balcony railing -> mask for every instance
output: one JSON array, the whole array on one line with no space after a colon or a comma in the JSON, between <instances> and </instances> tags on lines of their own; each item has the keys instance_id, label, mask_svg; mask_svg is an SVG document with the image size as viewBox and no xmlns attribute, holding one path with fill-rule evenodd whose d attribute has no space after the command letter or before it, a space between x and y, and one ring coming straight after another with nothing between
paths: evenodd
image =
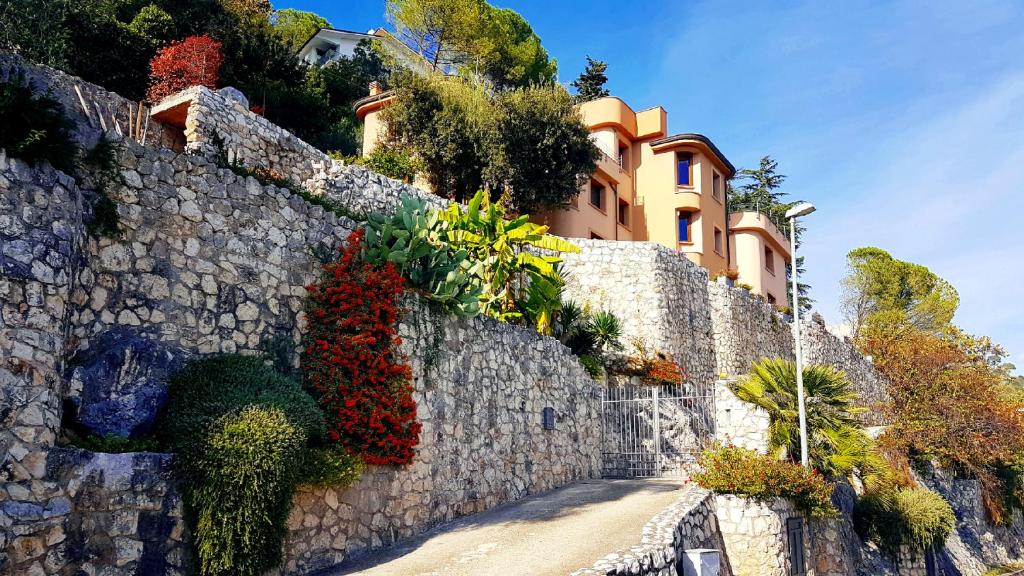
<instances>
[{"instance_id":1,"label":"balcony railing","mask_svg":"<svg viewBox=\"0 0 1024 576\"><path fill-rule=\"evenodd\" d=\"M788 238L789 234L789 223L782 215L772 209L774 206L766 203L753 203L729 204L729 213L754 212L759 214L775 225L781 234Z\"/></svg>"},{"instance_id":2,"label":"balcony railing","mask_svg":"<svg viewBox=\"0 0 1024 576\"><path fill-rule=\"evenodd\" d=\"M613 157L604 151L599 148L601 154L607 161L612 163L618 166L620 172L626 172L624 165L624 159L622 155L617 158Z\"/></svg>"}]
</instances>

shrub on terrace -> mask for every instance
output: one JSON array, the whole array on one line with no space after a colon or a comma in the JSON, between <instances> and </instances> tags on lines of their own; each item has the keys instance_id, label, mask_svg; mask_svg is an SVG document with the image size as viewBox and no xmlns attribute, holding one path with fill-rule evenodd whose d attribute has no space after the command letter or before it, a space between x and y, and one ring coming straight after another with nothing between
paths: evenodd
<instances>
[{"instance_id":1,"label":"shrub on terrace","mask_svg":"<svg viewBox=\"0 0 1024 576\"><path fill-rule=\"evenodd\" d=\"M570 300L562 302L556 318L554 335L576 355L592 377L599 378L605 371L605 366L608 362L608 354L622 350L621 337L621 324L618 318L610 312L604 311L593 313L586 307L581 306Z\"/></svg>"},{"instance_id":2,"label":"shrub on terrace","mask_svg":"<svg viewBox=\"0 0 1024 576\"><path fill-rule=\"evenodd\" d=\"M175 461L183 477L184 501L193 529L200 574L257 576L276 566L281 560L281 546L295 485L305 482L344 485L357 478L360 465L319 445L325 438L324 416L313 399L302 390L299 384L268 367L262 358L253 356L221 355L194 361L170 378L168 400L159 417L156 429L162 444L177 454Z\"/></svg>"},{"instance_id":3,"label":"shrub on terrace","mask_svg":"<svg viewBox=\"0 0 1024 576\"><path fill-rule=\"evenodd\" d=\"M150 79L147 97L151 102L158 102L165 97L187 88L199 85L215 89L219 80L223 57L221 52L222 44L206 35L188 37L159 50L150 63Z\"/></svg>"},{"instance_id":4,"label":"shrub on terrace","mask_svg":"<svg viewBox=\"0 0 1024 576\"><path fill-rule=\"evenodd\" d=\"M0 83L0 121L3 125L0 135L0 148L6 149L9 155L22 159L33 165L46 161L59 170L69 174L73 174L78 151L72 137L73 124L65 115L61 106L57 101L47 96L35 96L22 75L13 75L5 82Z\"/></svg>"},{"instance_id":5,"label":"shrub on terrace","mask_svg":"<svg viewBox=\"0 0 1024 576\"><path fill-rule=\"evenodd\" d=\"M720 494L731 494L765 502L778 498L790 499L799 510L812 516L830 516L836 513L831 501L832 487L819 472L767 455L763 455L751 450L730 446L713 448L703 451L700 460L701 472L694 475L694 480L702 487Z\"/></svg>"},{"instance_id":6,"label":"shrub on terrace","mask_svg":"<svg viewBox=\"0 0 1024 576\"><path fill-rule=\"evenodd\" d=\"M230 412L212 422L190 460L195 469L186 487L187 498L195 514L195 544L198 551L201 573L205 575L234 575L257 576L278 565L282 556L282 545L296 479L295 471L301 461L301 451L306 439L302 430L291 423L281 409L259 406L249 406L237 412Z\"/></svg>"},{"instance_id":7,"label":"shrub on terrace","mask_svg":"<svg viewBox=\"0 0 1024 576\"><path fill-rule=\"evenodd\" d=\"M919 553L934 545L941 545L956 527L956 517L950 506L939 494L923 488L908 488L904 489L872 491L859 498L855 506L853 516L855 527L862 538L876 542L881 548L894 557L898 557L901 547L907 546L912 552Z\"/></svg>"},{"instance_id":8,"label":"shrub on terrace","mask_svg":"<svg viewBox=\"0 0 1024 576\"><path fill-rule=\"evenodd\" d=\"M413 182L418 172L422 170L422 165L414 156L400 146L383 143L373 149L368 155L358 158L356 162L384 176L410 184Z\"/></svg>"},{"instance_id":9,"label":"shrub on terrace","mask_svg":"<svg viewBox=\"0 0 1024 576\"><path fill-rule=\"evenodd\" d=\"M578 252L579 248L564 239L546 233L549 228L529 222L529 215L521 215L511 220L505 220L506 209L501 202L490 202L484 191L478 191L465 210L453 203L439 215L447 225L447 243L457 250L466 250L473 265L472 271L481 287L481 312L502 321L511 321L523 318L523 311L520 306L528 298L524 289L534 282L547 282L560 287L564 282L557 267L561 260L559 253ZM549 319L546 326L538 325L543 333L551 329ZM562 299L559 291L558 302ZM533 305L539 306L535 299Z\"/></svg>"}]
</instances>

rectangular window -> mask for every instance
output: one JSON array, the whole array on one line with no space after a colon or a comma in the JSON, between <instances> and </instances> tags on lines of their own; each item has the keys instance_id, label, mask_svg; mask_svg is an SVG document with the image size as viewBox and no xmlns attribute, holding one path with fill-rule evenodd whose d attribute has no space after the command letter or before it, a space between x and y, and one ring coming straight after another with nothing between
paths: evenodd
<instances>
[{"instance_id":1,"label":"rectangular window","mask_svg":"<svg viewBox=\"0 0 1024 576\"><path fill-rule=\"evenodd\" d=\"M722 178L717 172L713 174L713 180L712 193L714 198L720 201L722 200Z\"/></svg>"},{"instance_id":2,"label":"rectangular window","mask_svg":"<svg viewBox=\"0 0 1024 576\"><path fill-rule=\"evenodd\" d=\"M803 523L801 518L790 518L786 520L788 549L790 561L790 576L804 576L806 571L804 553L804 546Z\"/></svg>"},{"instance_id":3,"label":"rectangular window","mask_svg":"<svg viewBox=\"0 0 1024 576\"><path fill-rule=\"evenodd\" d=\"M677 212L678 230L678 242L687 244L692 243L690 231L691 215L689 212L681 211Z\"/></svg>"},{"instance_id":4,"label":"rectangular window","mask_svg":"<svg viewBox=\"0 0 1024 576\"><path fill-rule=\"evenodd\" d=\"M626 146L620 143L618 153L618 162L620 167L624 169L628 169L628 156L629 150L628 146Z\"/></svg>"},{"instance_id":5,"label":"rectangular window","mask_svg":"<svg viewBox=\"0 0 1024 576\"><path fill-rule=\"evenodd\" d=\"M624 226L629 226L629 204L625 201L620 199L618 203L618 223Z\"/></svg>"},{"instance_id":6,"label":"rectangular window","mask_svg":"<svg viewBox=\"0 0 1024 576\"><path fill-rule=\"evenodd\" d=\"M769 304L775 304L777 300L775 296L771 293L767 293L766 297Z\"/></svg>"},{"instance_id":7,"label":"rectangular window","mask_svg":"<svg viewBox=\"0 0 1024 576\"><path fill-rule=\"evenodd\" d=\"M715 251L719 254L723 254L723 234L721 230L716 227L714 230L714 247Z\"/></svg>"},{"instance_id":8,"label":"rectangular window","mask_svg":"<svg viewBox=\"0 0 1024 576\"><path fill-rule=\"evenodd\" d=\"M603 211L605 208L604 198L605 194L604 195L605 187L598 183L593 181L591 182L590 197L590 204Z\"/></svg>"},{"instance_id":9,"label":"rectangular window","mask_svg":"<svg viewBox=\"0 0 1024 576\"><path fill-rule=\"evenodd\" d=\"M690 153L677 152L676 156L677 168L677 186L692 186L692 165L693 155Z\"/></svg>"},{"instance_id":10,"label":"rectangular window","mask_svg":"<svg viewBox=\"0 0 1024 576\"><path fill-rule=\"evenodd\" d=\"M774 253L767 245L764 249L765 267L770 273L775 274L775 262Z\"/></svg>"}]
</instances>

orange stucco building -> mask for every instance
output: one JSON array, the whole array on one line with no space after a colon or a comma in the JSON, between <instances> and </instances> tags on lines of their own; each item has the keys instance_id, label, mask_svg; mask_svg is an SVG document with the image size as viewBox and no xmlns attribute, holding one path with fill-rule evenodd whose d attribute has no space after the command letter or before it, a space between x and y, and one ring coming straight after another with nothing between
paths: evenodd
<instances>
[{"instance_id":1,"label":"orange stucco building","mask_svg":"<svg viewBox=\"0 0 1024 576\"><path fill-rule=\"evenodd\" d=\"M666 111L660 106L636 112L618 97L604 97L581 104L580 111L594 142L601 152L594 174L581 185L580 193L566 208L533 215L536 221L550 226L551 232L559 236L624 241L652 241L678 251L713 274L734 270L739 271L739 280L774 303L785 304L785 264L790 257L786 239L770 220L754 211L728 214L726 202L727 184L737 170L707 136L690 133L668 135ZM373 87L370 96L356 103L358 117L364 120L363 151L368 154L382 137L382 127L377 113L391 98Z\"/></svg>"}]
</instances>

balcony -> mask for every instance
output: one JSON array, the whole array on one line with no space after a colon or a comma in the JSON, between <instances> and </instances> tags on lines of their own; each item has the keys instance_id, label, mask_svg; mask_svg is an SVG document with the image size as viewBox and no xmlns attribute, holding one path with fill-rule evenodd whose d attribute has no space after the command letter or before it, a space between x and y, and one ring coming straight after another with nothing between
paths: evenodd
<instances>
[{"instance_id":1,"label":"balcony","mask_svg":"<svg viewBox=\"0 0 1024 576\"><path fill-rule=\"evenodd\" d=\"M623 161L622 157L616 158L599 149L600 153L597 163L597 169L620 186L624 183L630 180L629 172L623 167Z\"/></svg>"},{"instance_id":2,"label":"balcony","mask_svg":"<svg viewBox=\"0 0 1024 576\"><path fill-rule=\"evenodd\" d=\"M788 230L787 223L778 216L770 212L766 207L758 206L730 206L729 227L730 232L755 232L774 246L787 261L790 257L789 241L783 230Z\"/></svg>"},{"instance_id":3,"label":"balcony","mask_svg":"<svg viewBox=\"0 0 1024 576\"><path fill-rule=\"evenodd\" d=\"M618 128L631 138L635 138L637 133L637 124L636 115L630 107L617 97L605 97L586 102L580 105L580 110L583 116L584 122L592 131L600 127L613 126Z\"/></svg>"}]
</instances>

